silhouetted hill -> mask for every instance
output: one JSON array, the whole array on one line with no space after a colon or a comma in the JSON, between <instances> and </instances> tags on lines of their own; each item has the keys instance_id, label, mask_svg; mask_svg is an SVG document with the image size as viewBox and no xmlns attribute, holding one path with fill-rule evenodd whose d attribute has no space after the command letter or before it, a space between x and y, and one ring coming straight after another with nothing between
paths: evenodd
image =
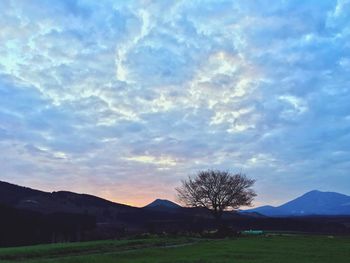
<instances>
[{"instance_id":1,"label":"silhouetted hill","mask_svg":"<svg viewBox=\"0 0 350 263\"><path fill-rule=\"evenodd\" d=\"M254 209L247 210L244 212L257 212L264 215L269 216L297 216L320 215L350 215L350 196L333 192L323 192L315 190L307 193L297 198L278 207L268 206L259 207Z\"/></svg>"},{"instance_id":2,"label":"silhouetted hill","mask_svg":"<svg viewBox=\"0 0 350 263\"><path fill-rule=\"evenodd\" d=\"M152 202L144 207L144 209L154 210L163 211L174 212L178 212L179 209L181 209L183 208L179 205L175 203L168 200L162 199L157 199Z\"/></svg>"},{"instance_id":3,"label":"silhouetted hill","mask_svg":"<svg viewBox=\"0 0 350 263\"><path fill-rule=\"evenodd\" d=\"M94 196L86 194L80 194L64 191L49 193L7 183L0 181L0 213L1 217L0 232L0 246L44 243L48 242L105 239L120 237L137 233L161 233L165 232L172 233L201 233L202 231L215 228L217 224L209 210L202 208L190 208L182 207L170 201L158 199L143 208L138 208L116 203ZM350 232L350 217L321 217L273 218L262 216L263 212L259 211L246 211L241 213L226 211L223 215L223 222L236 230L256 229L286 231L295 231L345 234ZM347 199L342 199L337 195L327 195L329 198L317 198L317 193L312 192L293 202L285 204L286 209L295 209L303 204L304 209L312 207L305 205L312 201L317 208L322 204L333 204L336 200L343 204ZM275 208L272 207L263 207L261 211Z\"/></svg>"},{"instance_id":4,"label":"silhouetted hill","mask_svg":"<svg viewBox=\"0 0 350 263\"><path fill-rule=\"evenodd\" d=\"M21 200L25 200L29 197L34 196L47 196L50 194L49 193L37 190L12 184L5 182L0 181L0 203L5 204L10 206L14 206L20 202Z\"/></svg>"},{"instance_id":5,"label":"silhouetted hill","mask_svg":"<svg viewBox=\"0 0 350 263\"><path fill-rule=\"evenodd\" d=\"M187 220L197 215L197 211L190 209L184 209L184 212L174 213L160 209L151 209L139 208L112 202L98 197L86 194L80 194L64 191L54 192L50 193L36 190L3 182L0 182L0 204L23 211L31 211L46 215L62 213L93 216L96 220L98 229L100 229L99 234L100 238L112 238L117 231L118 235L125 230L132 232L146 231L153 222L162 222Z\"/></svg>"},{"instance_id":6,"label":"silhouetted hill","mask_svg":"<svg viewBox=\"0 0 350 263\"><path fill-rule=\"evenodd\" d=\"M96 216L98 222L114 221L117 214L134 212L140 209L137 208L112 202L95 196L84 194L80 194L64 191L54 192L50 193L11 184L4 182L0 182L0 203L15 208L29 210L47 214L59 212L79 214L88 214Z\"/></svg>"}]
</instances>

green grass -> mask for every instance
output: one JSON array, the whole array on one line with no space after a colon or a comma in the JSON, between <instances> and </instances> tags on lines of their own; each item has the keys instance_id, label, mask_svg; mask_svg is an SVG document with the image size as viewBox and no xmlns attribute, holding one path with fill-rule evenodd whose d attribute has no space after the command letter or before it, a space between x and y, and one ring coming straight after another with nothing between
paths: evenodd
<instances>
[{"instance_id":1,"label":"green grass","mask_svg":"<svg viewBox=\"0 0 350 263\"><path fill-rule=\"evenodd\" d=\"M83 243L65 244L45 245L6 249L0 249L0 262L28 262L75 263L91 263L104 262L109 263L116 262L120 263L133 262L165 262L169 263L192 262L202 263L215 262L243 262L296 263L317 263L328 262L335 263L350 262L350 238L343 237L311 236L303 236L291 235L277 236L244 237L237 239L211 240L204 240L181 238L157 238L134 240L89 242Z\"/></svg>"}]
</instances>

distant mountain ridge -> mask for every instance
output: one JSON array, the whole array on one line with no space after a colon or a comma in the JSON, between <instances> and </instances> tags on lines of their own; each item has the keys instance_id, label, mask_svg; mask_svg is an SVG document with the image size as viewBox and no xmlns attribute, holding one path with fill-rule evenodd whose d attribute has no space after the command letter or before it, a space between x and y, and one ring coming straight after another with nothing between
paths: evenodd
<instances>
[{"instance_id":1,"label":"distant mountain ridge","mask_svg":"<svg viewBox=\"0 0 350 263\"><path fill-rule=\"evenodd\" d=\"M113 220L113 215L126 212L134 212L140 208L138 208L112 202L92 195L75 193L66 191L51 192L46 192L16 185L0 181L0 204L16 208L34 211L46 214L61 212L79 214L91 214L95 215L98 221L104 221Z\"/></svg>"},{"instance_id":2,"label":"distant mountain ridge","mask_svg":"<svg viewBox=\"0 0 350 263\"><path fill-rule=\"evenodd\" d=\"M170 212L170 213L177 212L181 209L184 208L179 205L171 201L164 199L157 199L155 200L149 204L143 207L144 209L157 211Z\"/></svg>"},{"instance_id":3,"label":"distant mountain ridge","mask_svg":"<svg viewBox=\"0 0 350 263\"><path fill-rule=\"evenodd\" d=\"M350 196L334 192L324 192L316 190L308 192L303 195L280 206L275 207L271 206L264 206L252 209L246 210L243 212L254 212L259 213L266 216L298 216L321 215L329 215L333 216L338 215L350 215Z\"/></svg>"},{"instance_id":4,"label":"distant mountain ridge","mask_svg":"<svg viewBox=\"0 0 350 263\"><path fill-rule=\"evenodd\" d=\"M145 207L139 208L116 203L91 195L64 191L52 192L45 192L0 181L0 213L1 217L0 232L0 246L35 244L39 243L75 241L83 237L87 240L102 239L111 239L137 233L144 233L148 232L161 233L165 232L170 233L200 231L204 229L211 229L216 227L216 222L208 209L198 207L194 208L182 207L172 201L161 199L157 199ZM316 207L323 207L323 203L329 204L340 203L346 213L350 203L346 195L342 200L337 193L326 198L317 198L318 192L314 191L306 195L306 201L300 204L294 200L281 207L266 206L254 209L261 212L251 211L242 211L238 213L234 211L225 211L222 218L228 225L238 230L255 229L283 231L296 231L322 233L350 233L350 216L328 217L329 216L294 218L293 216L301 214L298 209L304 205L302 215L305 215L306 208L311 209L309 204L320 204ZM284 218L276 218L280 215ZM311 205L312 209L316 205ZM262 216L266 214L271 216ZM293 207L297 204L297 208Z\"/></svg>"},{"instance_id":5,"label":"distant mountain ridge","mask_svg":"<svg viewBox=\"0 0 350 263\"><path fill-rule=\"evenodd\" d=\"M66 191L51 192L46 192L16 185L0 181L0 204L5 205L19 209L24 209L38 212L46 214L58 212L62 212L80 214L88 214L96 216L97 222L113 222L124 214L130 216L133 214L152 215L156 215L152 212L183 213L189 213L196 214L200 210L186 208L168 200L161 199L157 199L143 208L139 208L112 202L92 195L75 193ZM350 215L350 196L333 192L323 192L315 190L303 195L280 206L275 207L271 206L264 206L240 212L253 215L252 213L275 217L288 216L331 215Z\"/></svg>"},{"instance_id":6,"label":"distant mountain ridge","mask_svg":"<svg viewBox=\"0 0 350 263\"><path fill-rule=\"evenodd\" d=\"M164 199L157 199L155 200L149 204L144 207L147 208L145 207L150 208L152 208L160 206L162 206L170 208L181 208L181 206L171 201Z\"/></svg>"}]
</instances>

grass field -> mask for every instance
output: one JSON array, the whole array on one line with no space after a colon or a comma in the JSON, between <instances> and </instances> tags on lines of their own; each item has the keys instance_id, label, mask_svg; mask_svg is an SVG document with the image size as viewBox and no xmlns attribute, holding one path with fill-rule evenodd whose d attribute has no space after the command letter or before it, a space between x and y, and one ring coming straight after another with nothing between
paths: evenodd
<instances>
[{"instance_id":1,"label":"grass field","mask_svg":"<svg viewBox=\"0 0 350 263\"><path fill-rule=\"evenodd\" d=\"M284 235L280 236L274 236L244 237L236 239L208 240L185 238L158 238L112 241L104 241L64 244L43 245L27 247L0 249L0 262L27 262L78 263L116 262L120 263L133 262L195 262L199 263L210 262L239 262L299 263L314 263L330 262L335 263L350 262L350 237L340 237Z\"/></svg>"}]
</instances>

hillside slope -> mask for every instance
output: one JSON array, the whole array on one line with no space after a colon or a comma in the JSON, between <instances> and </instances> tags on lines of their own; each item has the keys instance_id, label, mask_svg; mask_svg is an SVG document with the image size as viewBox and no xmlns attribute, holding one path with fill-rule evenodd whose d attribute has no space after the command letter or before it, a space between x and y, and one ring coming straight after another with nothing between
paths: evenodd
<instances>
[{"instance_id":1,"label":"hillside slope","mask_svg":"<svg viewBox=\"0 0 350 263\"><path fill-rule=\"evenodd\" d=\"M244 212L257 212L264 215L269 216L295 216L318 215L350 215L350 196L338 193L332 192L323 192L315 190L307 193L278 207L269 206L265 206L247 210Z\"/></svg>"}]
</instances>

